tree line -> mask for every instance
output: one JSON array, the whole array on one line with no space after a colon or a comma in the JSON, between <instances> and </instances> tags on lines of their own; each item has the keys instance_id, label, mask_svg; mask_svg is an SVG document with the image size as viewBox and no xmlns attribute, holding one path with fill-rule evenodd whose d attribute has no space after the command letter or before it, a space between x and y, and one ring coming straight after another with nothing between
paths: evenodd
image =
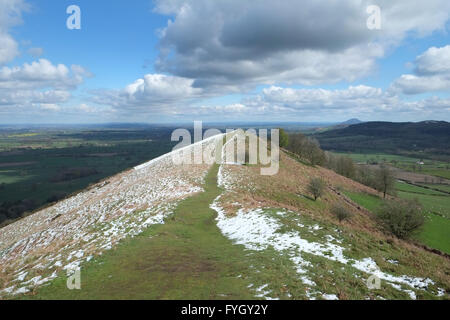
<instances>
[{"instance_id":1,"label":"tree line","mask_svg":"<svg viewBox=\"0 0 450 320\"><path fill-rule=\"evenodd\" d=\"M291 134L286 137L284 132L280 131L280 141L284 141L284 147L289 151L295 154L303 161L305 161L314 166L319 165L332 170L341 175L349 178L383 193L385 199L388 194L394 194L395 180L393 172L387 167L382 165L378 168L371 168L367 166L357 166L352 159L346 156L336 155L322 150L319 141L300 133Z\"/></svg>"},{"instance_id":2,"label":"tree line","mask_svg":"<svg viewBox=\"0 0 450 320\"><path fill-rule=\"evenodd\" d=\"M397 237L404 239L409 237L424 224L425 221L422 208L419 202L415 200L386 199L388 195L395 195L395 178L394 174L390 168L382 165L376 168L356 165L350 157L333 154L322 150L319 143L316 139L308 137L300 133L288 135L284 132L280 132L280 141L284 141L281 146L297 156L302 161L308 162L311 166L319 165L332 170L341 175L356 181L362 184L370 187L382 193L385 200L381 206L376 212L375 217L381 226L386 230ZM313 196L313 200L316 201L324 195L326 188L326 183L320 177L312 177L307 187L308 192ZM340 222L351 218L352 214L347 208L339 204L335 204L332 208L331 211Z\"/></svg>"}]
</instances>

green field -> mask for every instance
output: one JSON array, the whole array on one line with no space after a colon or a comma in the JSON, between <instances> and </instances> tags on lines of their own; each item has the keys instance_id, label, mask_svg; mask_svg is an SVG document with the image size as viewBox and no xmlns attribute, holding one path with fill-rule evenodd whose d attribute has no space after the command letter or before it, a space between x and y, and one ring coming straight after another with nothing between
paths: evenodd
<instances>
[{"instance_id":1,"label":"green field","mask_svg":"<svg viewBox=\"0 0 450 320\"><path fill-rule=\"evenodd\" d=\"M427 212L442 216L450 220L450 195L423 188L417 186L407 185L400 183L399 182L396 186L399 198L410 199L418 199L424 208Z\"/></svg>"},{"instance_id":2,"label":"green field","mask_svg":"<svg viewBox=\"0 0 450 320\"><path fill-rule=\"evenodd\" d=\"M372 212L375 212L381 204L382 203L382 199L378 197L368 194L363 193L345 192L345 195L358 204L363 207Z\"/></svg>"},{"instance_id":3,"label":"green field","mask_svg":"<svg viewBox=\"0 0 450 320\"><path fill-rule=\"evenodd\" d=\"M434 184L424 184L424 186L431 188L440 190L445 192L450 193L450 185Z\"/></svg>"},{"instance_id":4,"label":"green field","mask_svg":"<svg viewBox=\"0 0 450 320\"><path fill-rule=\"evenodd\" d=\"M430 247L435 248L444 252L450 254L450 220L437 215L431 214L426 214L426 222L421 233L417 236L422 242Z\"/></svg>"},{"instance_id":5,"label":"green field","mask_svg":"<svg viewBox=\"0 0 450 320\"><path fill-rule=\"evenodd\" d=\"M166 153L170 151L174 145L170 139L170 130L166 128L125 129L79 130L55 131L44 129L36 133L18 132L8 130L0 131L0 225L13 221L27 213L79 191L101 180Z\"/></svg>"},{"instance_id":6,"label":"green field","mask_svg":"<svg viewBox=\"0 0 450 320\"><path fill-rule=\"evenodd\" d=\"M437 191L435 187L432 189L423 188L419 186L413 185L407 183L401 182L397 182L395 187L397 191L400 191L410 193L439 196L448 196L448 194L441 192Z\"/></svg>"},{"instance_id":7,"label":"green field","mask_svg":"<svg viewBox=\"0 0 450 320\"><path fill-rule=\"evenodd\" d=\"M416 236L416 238L428 246L450 254L450 196L442 193L427 189L402 183L396 183L397 196L404 199L418 199L425 211L426 217L426 221L424 226ZM376 212L377 208L381 205L382 199L371 195L358 193L345 192L346 195L355 202L372 212Z\"/></svg>"}]
</instances>

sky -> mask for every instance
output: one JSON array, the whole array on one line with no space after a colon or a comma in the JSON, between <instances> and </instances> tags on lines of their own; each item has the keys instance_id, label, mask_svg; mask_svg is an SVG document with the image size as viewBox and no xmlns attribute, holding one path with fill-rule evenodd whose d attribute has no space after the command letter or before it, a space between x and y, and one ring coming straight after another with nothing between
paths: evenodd
<instances>
[{"instance_id":1,"label":"sky","mask_svg":"<svg viewBox=\"0 0 450 320\"><path fill-rule=\"evenodd\" d=\"M416 0L402 1L380 0L154 0L113 1L89 0L0 0L0 124L140 122L161 123L196 121L249 121L338 122L356 118L366 121L397 121L450 120L450 2L446 0ZM73 4L80 9L79 17L66 10ZM69 28L68 26L80 21L79 28Z\"/></svg>"}]
</instances>

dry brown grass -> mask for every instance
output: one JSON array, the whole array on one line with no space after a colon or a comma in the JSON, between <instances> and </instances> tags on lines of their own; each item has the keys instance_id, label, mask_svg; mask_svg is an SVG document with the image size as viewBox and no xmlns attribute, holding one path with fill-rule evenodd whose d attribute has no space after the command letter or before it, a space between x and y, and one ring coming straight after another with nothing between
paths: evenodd
<instances>
[{"instance_id":1,"label":"dry brown grass","mask_svg":"<svg viewBox=\"0 0 450 320\"><path fill-rule=\"evenodd\" d=\"M319 222L331 223L343 230L352 238L356 238L362 235L366 235L372 243L389 243L405 256L401 264L407 267L416 275L430 277L450 286L450 264L449 259L427 251L410 242L397 239L383 232L378 225L371 213L355 204L338 190L342 188L349 191L376 195L380 195L377 191L345 177L341 176L330 170L319 167L312 167L301 163L281 152L280 161L280 169L278 174L274 176L260 176L260 166L224 166L224 172L233 178L230 180L241 181L233 189L225 192L220 201L228 215L234 215L238 209L271 208L282 208L310 216ZM326 194L317 202L307 199L307 185L312 177L321 177L327 184ZM336 218L331 212L331 207L336 204L344 205L353 215L349 220L339 223Z\"/></svg>"},{"instance_id":2,"label":"dry brown grass","mask_svg":"<svg viewBox=\"0 0 450 320\"><path fill-rule=\"evenodd\" d=\"M330 213L332 206L338 203L349 209L354 214L351 220L342 223L354 228L379 233L378 229L366 210L358 209L356 205L351 205L346 197L341 194L336 193L336 189L343 187L350 191L379 195L377 191L337 174L330 170L320 167L313 167L300 163L281 151L280 158L280 170L276 176L261 176L260 171L261 166L235 166L227 165L223 167L227 174L231 176L234 182L233 191L225 193L221 200L227 214L232 215L237 211L235 203L239 203L241 208L250 209L264 207L284 208L296 212L300 212L327 222L336 222L335 216ZM326 194L320 199L320 206L304 197L308 197L307 185L312 177L321 177L327 184Z\"/></svg>"}]
</instances>

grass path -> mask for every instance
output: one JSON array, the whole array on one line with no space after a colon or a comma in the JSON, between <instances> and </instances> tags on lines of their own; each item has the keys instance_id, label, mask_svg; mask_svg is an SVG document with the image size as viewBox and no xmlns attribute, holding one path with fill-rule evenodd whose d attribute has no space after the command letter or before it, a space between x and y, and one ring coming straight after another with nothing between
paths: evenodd
<instances>
[{"instance_id":1,"label":"grass path","mask_svg":"<svg viewBox=\"0 0 450 320\"><path fill-rule=\"evenodd\" d=\"M123 241L118 247L82 266L81 276L82 290L69 291L66 287L66 276L61 276L48 286L40 289L35 296L28 296L24 298L47 299L250 299L254 297L248 288L249 283L242 277L238 277L248 269L243 247L234 245L222 235L216 224L215 218L217 213L208 207L221 192L217 184L218 165L214 165L207 176L203 192L180 202L173 215L167 219L164 225L153 226L137 237Z\"/></svg>"}]
</instances>

